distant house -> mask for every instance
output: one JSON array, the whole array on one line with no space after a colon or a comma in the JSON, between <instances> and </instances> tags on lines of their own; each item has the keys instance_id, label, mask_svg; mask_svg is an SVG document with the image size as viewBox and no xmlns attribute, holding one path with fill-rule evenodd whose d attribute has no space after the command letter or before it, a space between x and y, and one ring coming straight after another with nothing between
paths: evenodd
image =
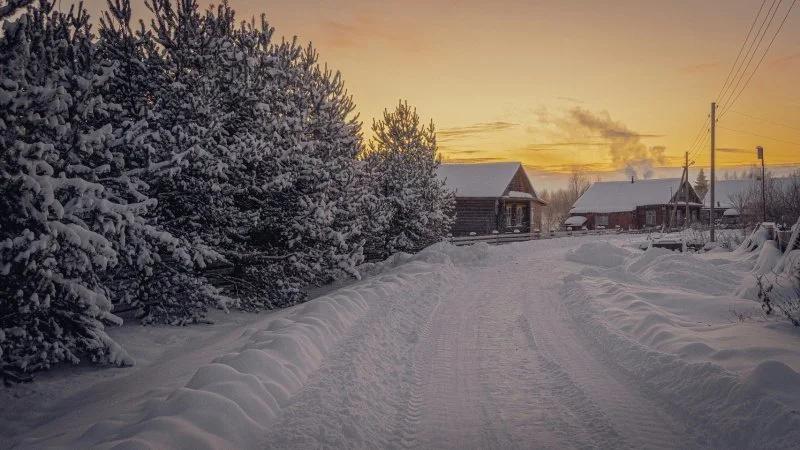
<instances>
[{"instance_id":1,"label":"distant house","mask_svg":"<svg viewBox=\"0 0 800 450\"><path fill-rule=\"evenodd\" d=\"M701 207L701 201L689 182L681 183L680 179L657 179L633 181L596 182L576 201L570 211L570 216L565 222L565 226L572 228L585 227L589 229L607 228L638 229L666 226L670 226L670 220L676 226L683 223L685 215L685 200L688 194L690 221L696 221ZM673 202L677 202L678 208L673 208Z\"/></svg>"},{"instance_id":2,"label":"distant house","mask_svg":"<svg viewBox=\"0 0 800 450\"><path fill-rule=\"evenodd\" d=\"M717 221L726 224L743 224L749 222L761 220L761 198L762 184L759 177L735 180L720 180L715 183L715 195L714 216ZM779 192L788 193L796 193L800 184L800 178L793 176L785 177L768 177L765 184L767 195L768 209L772 209L769 203L775 199L774 195ZM704 223L708 222L711 210L710 191L704 197L701 219ZM792 216L785 217L778 216L769 219L782 223L791 223L795 220ZM742 217L743 212L738 209L745 206L744 214L748 217ZM776 213L773 208L772 215Z\"/></svg>"},{"instance_id":3,"label":"distant house","mask_svg":"<svg viewBox=\"0 0 800 450\"><path fill-rule=\"evenodd\" d=\"M520 162L503 163L461 164L440 164L437 173L438 177L445 181L447 187L455 192L456 202L456 220L451 232L455 236L474 234L479 235L489 234L495 231L503 233L508 232L530 232L532 228L538 229L541 218L540 208L547 204L538 198L531 181Z\"/></svg>"},{"instance_id":4,"label":"distant house","mask_svg":"<svg viewBox=\"0 0 800 450\"><path fill-rule=\"evenodd\" d=\"M750 192L760 192L760 184L756 185L756 180L750 179L743 179L739 180L720 180L715 182L715 196L714 215L715 219L720 219L726 223L733 223L738 221L740 214L737 208L737 203L741 201ZM704 223L708 222L711 208L711 195L710 190L704 195L703 205L701 213L701 219Z\"/></svg>"}]
</instances>

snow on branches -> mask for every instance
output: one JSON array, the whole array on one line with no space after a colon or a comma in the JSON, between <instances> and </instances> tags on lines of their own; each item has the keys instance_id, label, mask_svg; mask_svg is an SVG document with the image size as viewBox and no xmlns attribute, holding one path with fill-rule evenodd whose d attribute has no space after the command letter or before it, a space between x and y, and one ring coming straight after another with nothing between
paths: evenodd
<instances>
[{"instance_id":1,"label":"snow on branches","mask_svg":"<svg viewBox=\"0 0 800 450\"><path fill-rule=\"evenodd\" d=\"M399 251L412 251L442 239L447 235L454 220L455 196L445 188L444 182L436 177L436 169L440 163L434 126L432 122L427 126L421 125L417 111L401 100L394 111L385 110L382 120L373 122L374 137L366 153L366 159L378 177L376 181L381 198L382 210L386 213L384 230L370 243L370 250L384 256Z\"/></svg>"},{"instance_id":2,"label":"snow on branches","mask_svg":"<svg viewBox=\"0 0 800 450\"><path fill-rule=\"evenodd\" d=\"M132 361L104 329L132 315L141 323L185 324L202 321L209 305L252 310L285 306L303 300L306 286L324 283L341 276L356 276L368 241L377 254L414 249L445 236L452 219L452 196L434 176L437 164L434 128L420 126L417 115L405 103L374 126L377 138L363 159L361 125L340 74L319 64L317 51L294 40L273 42L273 29L264 18L239 24L227 3L202 11L195 0L146 0L152 21L133 24L130 0L110 0L94 37L86 11L79 5L62 14L50 0L5 2L0 12L6 19L0 39L0 269L0 367L7 378L86 357L99 362L129 365ZM227 269L214 277L226 287L225 295L206 280L203 270L223 264Z\"/></svg>"}]
</instances>

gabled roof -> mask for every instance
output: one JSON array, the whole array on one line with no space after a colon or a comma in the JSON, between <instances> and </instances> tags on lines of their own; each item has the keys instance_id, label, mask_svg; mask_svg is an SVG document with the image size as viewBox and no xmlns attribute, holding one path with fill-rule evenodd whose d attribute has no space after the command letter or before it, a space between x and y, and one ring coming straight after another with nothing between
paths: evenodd
<instances>
[{"instance_id":1,"label":"gabled roof","mask_svg":"<svg viewBox=\"0 0 800 450\"><path fill-rule=\"evenodd\" d=\"M449 164L441 163L437 171L437 176L445 181L447 188L455 191L457 197L501 197L505 195L508 187L516 173L523 167L520 162L504 162L501 163ZM522 169L523 174L527 178L527 173Z\"/></svg>"},{"instance_id":2,"label":"gabled roof","mask_svg":"<svg viewBox=\"0 0 800 450\"><path fill-rule=\"evenodd\" d=\"M595 182L590 187L575 203L569 213L602 213L634 211L638 206L668 204L675 193L679 190L681 179L677 178L661 179L640 180L633 183L629 181Z\"/></svg>"},{"instance_id":3,"label":"gabled roof","mask_svg":"<svg viewBox=\"0 0 800 450\"><path fill-rule=\"evenodd\" d=\"M733 197L754 187L756 181L752 179L742 179L740 180L719 180L715 182L715 201L717 209L727 209L734 208ZM709 190L705 195L703 202L703 208L710 208L710 198L711 194Z\"/></svg>"}]
</instances>

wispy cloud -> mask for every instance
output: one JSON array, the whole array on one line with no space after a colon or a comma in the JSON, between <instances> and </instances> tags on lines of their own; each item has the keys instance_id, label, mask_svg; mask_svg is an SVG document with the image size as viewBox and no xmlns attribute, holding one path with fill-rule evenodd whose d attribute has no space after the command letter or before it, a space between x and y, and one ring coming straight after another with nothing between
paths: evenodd
<instances>
[{"instance_id":1,"label":"wispy cloud","mask_svg":"<svg viewBox=\"0 0 800 450\"><path fill-rule=\"evenodd\" d=\"M800 62L800 52L775 58L771 62L770 60L770 65L776 68L780 69L784 69L794 65L795 64Z\"/></svg>"},{"instance_id":2,"label":"wispy cloud","mask_svg":"<svg viewBox=\"0 0 800 450\"><path fill-rule=\"evenodd\" d=\"M679 72L687 74L696 74L708 72L716 69L722 66L724 64L720 61L713 61L715 62L700 63L686 66L679 68Z\"/></svg>"},{"instance_id":3,"label":"wispy cloud","mask_svg":"<svg viewBox=\"0 0 800 450\"><path fill-rule=\"evenodd\" d=\"M531 151L567 151L579 147L594 147L601 148L606 146L607 142L574 141L573 141L571 142L558 142L540 143L530 144L524 147L524 150Z\"/></svg>"},{"instance_id":4,"label":"wispy cloud","mask_svg":"<svg viewBox=\"0 0 800 450\"><path fill-rule=\"evenodd\" d=\"M444 157L442 162L449 163L475 163L492 162L507 161L503 158L493 157L478 157L472 158Z\"/></svg>"},{"instance_id":5,"label":"wispy cloud","mask_svg":"<svg viewBox=\"0 0 800 450\"><path fill-rule=\"evenodd\" d=\"M516 127L519 124L508 122L504 122L500 121L496 122L479 123L466 126L446 128L437 131L437 137L442 140L449 140L458 139L502 131Z\"/></svg>"},{"instance_id":6,"label":"wispy cloud","mask_svg":"<svg viewBox=\"0 0 800 450\"><path fill-rule=\"evenodd\" d=\"M717 152L728 153L752 153L753 151L752 149L734 148L721 148L717 147L716 150Z\"/></svg>"},{"instance_id":7,"label":"wispy cloud","mask_svg":"<svg viewBox=\"0 0 800 450\"><path fill-rule=\"evenodd\" d=\"M581 104L586 103L582 100L577 98L566 96L557 96L556 99L573 103L575 103Z\"/></svg>"},{"instance_id":8,"label":"wispy cloud","mask_svg":"<svg viewBox=\"0 0 800 450\"><path fill-rule=\"evenodd\" d=\"M379 41L390 42L393 46L410 51L418 51L421 47L418 40L414 36L404 32L403 28L394 26L379 15L362 13L343 20L324 20L319 25L323 41L334 48L346 49L351 48L359 48L371 42Z\"/></svg>"},{"instance_id":9,"label":"wispy cloud","mask_svg":"<svg viewBox=\"0 0 800 450\"><path fill-rule=\"evenodd\" d=\"M579 164L571 163L561 163L559 164L539 164L529 169L542 173L547 173L564 174L569 173L576 169L590 173L605 173L614 171L614 169L607 164L603 163L583 163Z\"/></svg>"}]
</instances>

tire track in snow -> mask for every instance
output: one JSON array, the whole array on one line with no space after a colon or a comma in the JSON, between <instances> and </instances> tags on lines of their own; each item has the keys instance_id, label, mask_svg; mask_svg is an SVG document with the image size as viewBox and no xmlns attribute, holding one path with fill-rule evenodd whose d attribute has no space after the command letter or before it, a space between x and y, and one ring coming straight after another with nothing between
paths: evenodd
<instances>
[{"instance_id":1,"label":"tire track in snow","mask_svg":"<svg viewBox=\"0 0 800 450\"><path fill-rule=\"evenodd\" d=\"M407 372L410 388L404 395L404 407L398 411L396 430L390 444L402 448L414 448L417 444L417 434L424 401L421 393L422 379L421 372L416 361L423 349L419 344L428 340L432 332L432 321L442 302L438 302L420 329L419 338L416 345L410 351L410 363L407 368Z\"/></svg>"},{"instance_id":2,"label":"tire track in snow","mask_svg":"<svg viewBox=\"0 0 800 450\"><path fill-rule=\"evenodd\" d=\"M569 378L582 387L586 394L599 406L628 446L635 448L691 448L699 446L691 436L690 429L680 418L670 415L672 408L668 405L660 405L648 394L646 389L590 350L562 303L558 294L558 286L552 281L545 283L530 280L525 283L527 290L553 292L539 301L526 304L526 316L534 320L531 332L536 338L537 345L558 364ZM547 271L547 266L541 258L529 260L528 265L535 271Z\"/></svg>"},{"instance_id":3,"label":"tire track in snow","mask_svg":"<svg viewBox=\"0 0 800 450\"><path fill-rule=\"evenodd\" d=\"M454 279L459 279L460 272L451 266L435 267L442 272L430 272L430 265L426 272L398 274L410 290L389 295L372 304L366 316L353 326L350 333L327 358L319 370L293 398L267 433L263 446L269 448L401 448L403 434L398 434L397 424L404 411L413 412L413 350L424 333L424 324L431 311L448 292ZM414 418L407 418L406 433L413 445ZM414 278L423 281L415 285Z\"/></svg>"},{"instance_id":4,"label":"tire track in snow","mask_svg":"<svg viewBox=\"0 0 800 450\"><path fill-rule=\"evenodd\" d=\"M527 320L521 315L519 274L502 267L474 270L469 277L470 283L457 291L441 305L434 323L435 332L429 349L417 363L426 368L425 385L425 412L421 423L420 442L422 448L507 448L622 447L625 443L600 410L557 365L541 354L542 350L535 345Z\"/></svg>"},{"instance_id":5,"label":"tire track in snow","mask_svg":"<svg viewBox=\"0 0 800 450\"><path fill-rule=\"evenodd\" d=\"M561 425L552 430L564 441L580 447L623 448L628 447L622 438L612 424L609 418L600 408L570 376L560 365L544 354L538 345L529 321L524 315L519 315L517 321L520 329L524 335L527 345L534 351L539 362L538 367L546 381L544 388L556 397L553 407L564 409Z\"/></svg>"}]
</instances>

